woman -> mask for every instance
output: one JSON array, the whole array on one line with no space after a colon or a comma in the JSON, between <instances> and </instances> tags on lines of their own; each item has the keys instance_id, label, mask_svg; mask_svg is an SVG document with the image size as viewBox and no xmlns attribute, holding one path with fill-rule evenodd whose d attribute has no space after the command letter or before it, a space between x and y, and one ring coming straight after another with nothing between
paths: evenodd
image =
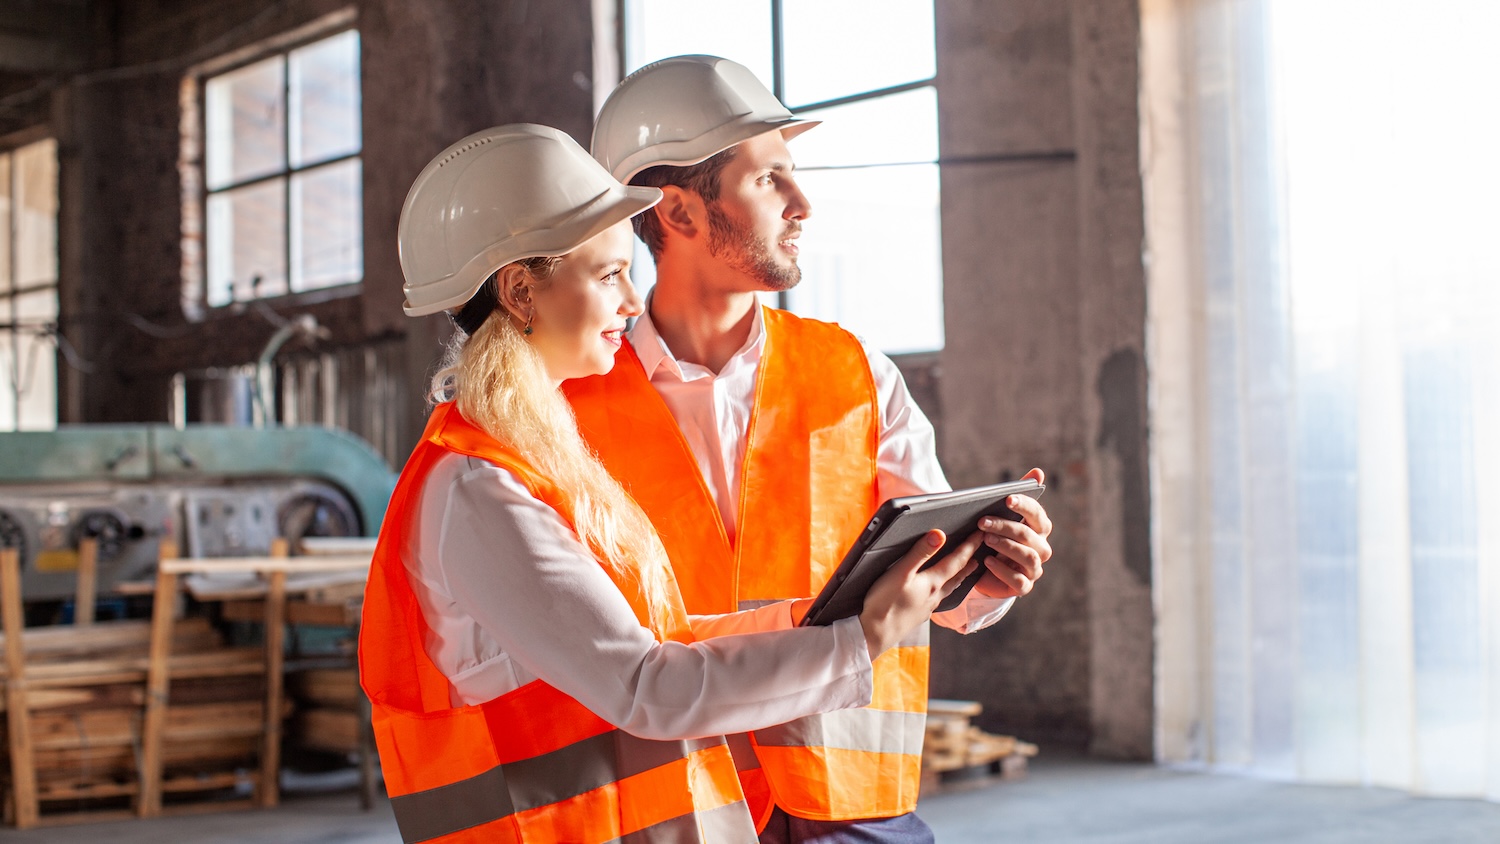
<instances>
[{"instance_id":1,"label":"woman","mask_svg":"<svg viewBox=\"0 0 1500 844\"><path fill-rule=\"evenodd\" d=\"M662 546L641 511L584 446L558 386L563 380L609 371L627 319L643 309L628 277L632 240L629 218L659 201L659 190L619 185L565 134L542 126L510 125L475 134L444 150L417 178L403 210L399 234L410 316L452 309L459 332L433 390L439 399L422 440L408 461L387 512L367 591L359 657L388 789L405 841L756 841L723 736L870 701L872 659L916 627L971 568L977 537L929 569L917 570L943 541L936 531L877 584L860 616L819 628L793 628L803 607L787 602L731 616L686 618Z\"/></svg>"}]
</instances>

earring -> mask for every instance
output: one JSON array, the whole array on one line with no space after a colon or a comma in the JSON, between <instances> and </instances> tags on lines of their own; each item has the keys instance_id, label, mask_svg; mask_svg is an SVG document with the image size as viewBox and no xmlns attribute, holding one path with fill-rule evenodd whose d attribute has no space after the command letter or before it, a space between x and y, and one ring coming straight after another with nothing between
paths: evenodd
<instances>
[{"instance_id":1,"label":"earring","mask_svg":"<svg viewBox=\"0 0 1500 844\"><path fill-rule=\"evenodd\" d=\"M523 334L528 335L528 336L533 334L532 321L534 317L534 311L528 313L528 317L525 325L523 329Z\"/></svg>"}]
</instances>

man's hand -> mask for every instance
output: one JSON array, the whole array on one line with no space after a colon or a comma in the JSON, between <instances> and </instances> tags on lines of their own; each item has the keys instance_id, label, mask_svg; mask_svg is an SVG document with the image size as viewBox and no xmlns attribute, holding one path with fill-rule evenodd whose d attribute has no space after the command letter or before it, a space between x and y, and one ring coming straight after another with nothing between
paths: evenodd
<instances>
[{"instance_id":1,"label":"man's hand","mask_svg":"<svg viewBox=\"0 0 1500 844\"><path fill-rule=\"evenodd\" d=\"M1043 573L1043 565L1051 558L1052 550L1047 540L1053 526L1044 509L1036 499L1022 495L1012 495L1005 504L1023 518L1020 522L997 517L988 517L981 520L979 527L985 535L985 545L995 553L984 561L986 571L975 587L978 592L992 598L1009 598L1028 594ZM1023 477L1044 483L1044 474L1041 469L1034 468Z\"/></svg>"}]
</instances>

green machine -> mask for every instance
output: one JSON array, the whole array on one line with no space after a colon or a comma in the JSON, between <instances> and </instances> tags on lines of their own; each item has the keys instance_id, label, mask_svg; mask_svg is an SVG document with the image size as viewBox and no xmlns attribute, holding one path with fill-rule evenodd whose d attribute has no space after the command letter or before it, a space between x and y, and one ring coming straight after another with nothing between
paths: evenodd
<instances>
[{"instance_id":1,"label":"green machine","mask_svg":"<svg viewBox=\"0 0 1500 844\"><path fill-rule=\"evenodd\" d=\"M167 425L90 425L59 427L56 431L0 433L0 545L20 551L23 596L27 601L68 597L74 593L79 543L90 536L99 542L97 573L101 594L120 582L150 576L163 538L174 539L184 556L196 557L265 555L277 536L296 542L307 537L376 536L396 477L379 454L361 439L345 431L321 427L254 428L197 424L180 429Z\"/></svg>"}]
</instances>

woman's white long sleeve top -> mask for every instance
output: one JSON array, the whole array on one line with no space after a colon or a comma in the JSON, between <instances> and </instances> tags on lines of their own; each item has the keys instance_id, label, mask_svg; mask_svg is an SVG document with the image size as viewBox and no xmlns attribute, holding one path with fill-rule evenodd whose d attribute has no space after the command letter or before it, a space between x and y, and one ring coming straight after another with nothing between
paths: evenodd
<instances>
[{"instance_id":1,"label":"woman's white long sleeve top","mask_svg":"<svg viewBox=\"0 0 1500 844\"><path fill-rule=\"evenodd\" d=\"M424 649L449 681L453 704L480 704L539 678L572 697L618 728L647 739L675 739L741 732L778 724L811 714L865 705L872 696L872 668L859 620L853 617L823 628L792 628L791 601L746 613L691 618L695 635L716 637L687 644L656 641L596 559L556 511L532 495L511 472L478 459L450 453L438 462L426 479L402 557L429 630Z\"/></svg>"}]
</instances>

